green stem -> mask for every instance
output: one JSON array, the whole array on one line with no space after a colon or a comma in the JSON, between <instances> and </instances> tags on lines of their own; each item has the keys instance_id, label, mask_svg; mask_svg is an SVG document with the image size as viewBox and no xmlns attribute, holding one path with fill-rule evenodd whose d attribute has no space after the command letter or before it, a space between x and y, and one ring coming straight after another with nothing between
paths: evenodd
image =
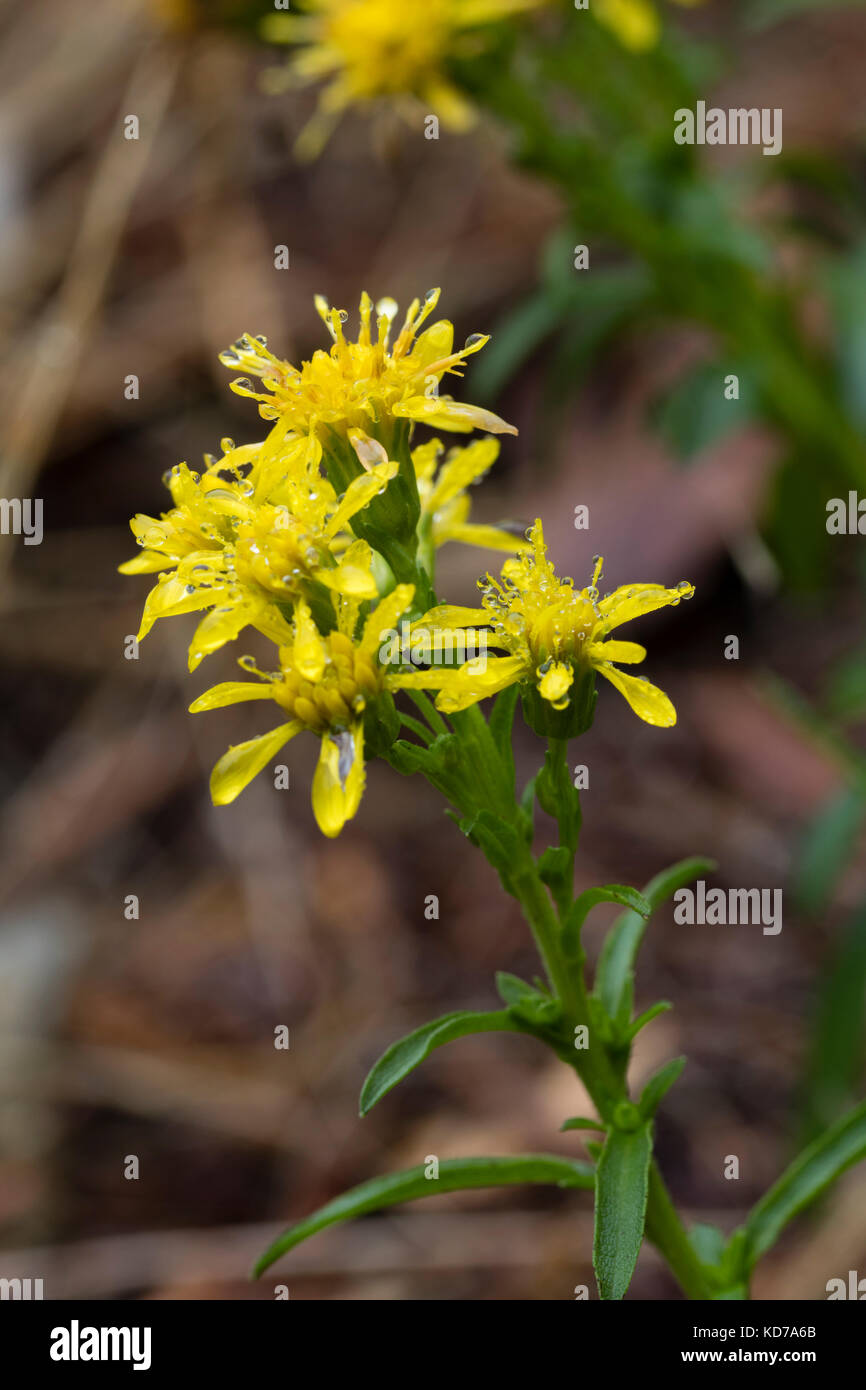
<instances>
[{"instance_id":1,"label":"green stem","mask_svg":"<svg viewBox=\"0 0 866 1390\"><path fill-rule=\"evenodd\" d=\"M539 878L535 861L528 855L529 866L514 878L514 891L532 931L552 987L563 1007L566 1029L571 1036L575 1027L585 1025L589 1031L590 1047L575 1050L571 1063L585 1086L601 1118L609 1122L617 1103L628 1098L627 1087L614 1067L603 1045L593 1045L593 1032L584 974L584 956L582 952L576 961L568 961L561 950L559 923L545 887ZM712 1296L705 1273L670 1197L657 1164L653 1161L650 1174L646 1224L647 1236L662 1254L687 1297L696 1300L709 1300Z\"/></svg>"}]
</instances>

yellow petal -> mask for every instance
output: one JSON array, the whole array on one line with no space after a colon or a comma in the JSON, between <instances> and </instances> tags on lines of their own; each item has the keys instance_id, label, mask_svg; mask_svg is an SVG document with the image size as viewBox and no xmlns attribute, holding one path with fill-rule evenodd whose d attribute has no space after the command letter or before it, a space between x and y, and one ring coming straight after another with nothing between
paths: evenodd
<instances>
[{"instance_id":1,"label":"yellow petal","mask_svg":"<svg viewBox=\"0 0 866 1390\"><path fill-rule=\"evenodd\" d=\"M386 638L396 627L397 621L411 603L414 596L414 585L402 584L396 586L392 592L383 598L376 608L367 618L359 647L361 652L367 655L377 652Z\"/></svg>"},{"instance_id":2,"label":"yellow petal","mask_svg":"<svg viewBox=\"0 0 866 1390\"><path fill-rule=\"evenodd\" d=\"M603 627L608 631L635 618L669 605L677 606L682 600L691 598L694 593L694 586L683 580L683 587L667 588L659 584L634 583L619 587L608 597L602 600L599 606L603 621Z\"/></svg>"},{"instance_id":3,"label":"yellow petal","mask_svg":"<svg viewBox=\"0 0 866 1390\"><path fill-rule=\"evenodd\" d=\"M190 586L175 576L170 577L157 583L150 592L146 600L138 636L139 642L149 632L153 625L159 618L179 615L213 606L220 596L213 588L205 589L195 589L190 593Z\"/></svg>"},{"instance_id":4,"label":"yellow petal","mask_svg":"<svg viewBox=\"0 0 866 1390\"><path fill-rule=\"evenodd\" d=\"M593 642L587 649L587 657L594 665L606 661L613 661L628 664L638 664L646 658L647 653L645 648L639 644L630 642L613 640L604 642Z\"/></svg>"},{"instance_id":5,"label":"yellow petal","mask_svg":"<svg viewBox=\"0 0 866 1390\"><path fill-rule=\"evenodd\" d=\"M676 724L677 717L675 708L666 694L644 678L632 676L620 671L609 663L601 663L595 668L618 689L638 716L647 723L659 727L671 727Z\"/></svg>"},{"instance_id":6,"label":"yellow petal","mask_svg":"<svg viewBox=\"0 0 866 1390\"><path fill-rule=\"evenodd\" d=\"M273 686L271 682L254 683L250 682L223 682L206 691L190 705L189 712L193 713L202 712L240 702L273 698Z\"/></svg>"},{"instance_id":7,"label":"yellow petal","mask_svg":"<svg viewBox=\"0 0 866 1390\"><path fill-rule=\"evenodd\" d=\"M314 683L320 679L324 670L327 657L327 648L315 624L308 603L302 599L297 603L295 614L294 666L303 678Z\"/></svg>"},{"instance_id":8,"label":"yellow petal","mask_svg":"<svg viewBox=\"0 0 866 1390\"><path fill-rule=\"evenodd\" d=\"M225 805L231 803L289 740L302 729L300 722L293 721L280 726L261 736L229 748L213 769L210 781L211 796L215 805Z\"/></svg>"},{"instance_id":9,"label":"yellow petal","mask_svg":"<svg viewBox=\"0 0 866 1390\"><path fill-rule=\"evenodd\" d=\"M489 616L484 608L474 608L463 606L443 604L428 610L413 626L426 627L432 630L459 627L485 625L489 620Z\"/></svg>"},{"instance_id":10,"label":"yellow petal","mask_svg":"<svg viewBox=\"0 0 866 1390\"><path fill-rule=\"evenodd\" d=\"M342 594L364 600L375 599L379 593L371 570L362 568L354 564L344 562L332 569L321 569L316 571L316 578L328 588Z\"/></svg>"},{"instance_id":11,"label":"yellow petal","mask_svg":"<svg viewBox=\"0 0 866 1390\"><path fill-rule=\"evenodd\" d=\"M312 806L317 823L324 834L332 838L338 835L346 822L354 816L360 803L365 781L363 750L363 725L359 722L349 730L327 734L322 738L320 754L312 785Z\"/></svg>"},{"instance_id":12,"label":"yellow petal","mask_svg":"<svg viewBox=\"0 0 866 1390\"><path fill-rule=\"evenodd\" d=\"M369 471L358 476L350 483L339 505L329 519L324 533L330 537L346 526L352 518L386 487L387 483L397 475L399 464L386 458L384 463L378 464Z\"/></svg>"},{"instance_id":13,"label":"yellow petal","mask_svg":"<svg viewBox=\"0 0 866 1390\"><path fill-rule=\"evenodd\" d=\"M574 673L572 667L568 664L560 662L554 662L546 671L539 682L538 689L543 698L556 707L561 707L574 680Z\"/></svg>"},{"instance_id":14,"label":"yellow petal","mask_svg":"<svg viewBox=\"0 0 866 1390\"><path fill-rule=\"evenodd\" d=\"M393 415L420 421L432 427L467 433L477 428L496 433L518 434L517 429L492 412L470 404L457 402L447 397L414 396L393 407Z\"/></svg>"},{"instance_id":15,"label":"yellow petal","mask_svg":"<svg viewBox=\"0 0 866 1390\"><path fill-rule=\"evenodd\" d=\"M486 473L495 461L500 451L500 445L496 439L484 439L475 441L465 448L456 449L446 461L441 469L428 502L429 510L438 510Z\"/></svg>"},{"instance_id":16,"label":"yellow petal","mask_svg":"<svg viewBox=\"0 0 866 1390\"><path fill-rule=\"evenodd\" d=\"M166 569L168 565L166 555L160 552L151 550L143 550L138 555L118 566L118 572L129 575L144 573L151 573Z\"/></svg>"},{"instance_id":17,"label":"yellow petal","mask_svg":"<svg viewBox=\"0 0 866 1390\"><path fill-rule=\"evenodd\" d=\"M250 622L250 611L243 605L228 607L223 605L206 614L197 627L189 647L188 663L190 671L195 670L204 658L226 643L235 639L243 628Z\"/></svg>"},{"instance_id":18,"label":"yellow petal","mask_svg":"<svg viewBox=\"0 0 866 1390\"><path fill-rule=\"evenodd\" d=\"M450 524L436 530L436 544L440 545L450 541L473 545L482 548L511 552L527 551L531 548L526 540L498 527L472 523Z\"/></svg>"},{"instance_id":19,"label":"yellow petal","mask_svg":"<svg viewBox=\"0 0 866 1390\"><path fill-rule=\"evenodd\" d=\"M436 701L438 708L447 713L453 713L463 709L506 688L527 674L526 662L520 657L495 657L468 663L457 672L450 672L443 668L425 673L434 678L429 687L441 689Z\"/></svg>"}]
</instances>

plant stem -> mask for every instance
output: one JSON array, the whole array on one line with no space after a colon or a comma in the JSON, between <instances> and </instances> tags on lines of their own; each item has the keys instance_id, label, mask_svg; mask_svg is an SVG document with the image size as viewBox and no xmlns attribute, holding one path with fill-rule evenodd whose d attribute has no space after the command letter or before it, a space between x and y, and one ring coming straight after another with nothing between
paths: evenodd
<instances>
[{"instance_id":1,"label":"plant stem","mask_svg":"<svg viewBox=\"0 0 866 1390\"><path fill-rule=\"evenodd\" d=\"M514 878L514 893L521 905L535 940L551 985L562 1005L569 1037L577 1026L584 1025L589 1030L590 1046L584 1050L576 1048L570 1061L586 1088L601 1118L610 1122L615 1105L628 1098L627 1087L613 1066L604 1045L593 1045L593 1032L584 974L584 957L582 951L576 962L567 960L560 947L560 925L546 889L539 877L535 861L527 854L528 866ZM646 1225L647 1236L662 1254L687 1297L696 1300L708 1300L712 1295L704 1271L671 1199L657 1164L653 1161L650 1172Z\"/></svg>"}]
</instances>

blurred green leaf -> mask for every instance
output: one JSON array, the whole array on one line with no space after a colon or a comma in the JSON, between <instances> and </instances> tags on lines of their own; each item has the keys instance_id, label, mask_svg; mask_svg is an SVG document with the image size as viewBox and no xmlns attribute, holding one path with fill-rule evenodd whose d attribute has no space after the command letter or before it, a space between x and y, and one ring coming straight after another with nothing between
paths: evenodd
<instances>
[{"instance_id":1,"label":"blurred green leaf","mask_svg":"<svg viewBox=\"0 0 866 1390\"><path fill-rule=\"evenodd\" d=\"M619 916L606 937L598 963L593 993L610 1017L626 1024L630 1018L633 1002L634 963L646 928L646 919L638 912L631 910ZM703 874L710 873L716 867L713 861L701 858L690 858L678 862L656 876L644 887L642 895L654 911L677 890Z\"/></svg>"},{"instance_id":2,"label":"blurred green leaf","mask_svg":"<svg viewBox=\"0 0 866 1390\"><path fill-rule=\"evenodd\" d=\"M836 329L836 350L842 386L843 399L852 418L862 429L866 429L866 241L860 243L845 259L836 258L831 264L826 274L827 289Z\"/></svg>"},{"instance_id":3,"label":"blurred green leaf","mask_svg":"<svg viewBox=\"0 0 866 1390\"><path fill-rule=\"evenodd\" d=\"M860 786L847 787L828 802L813 820L804 836L795 860L796 865L793 886L794 897L800 910L815 917L829 901L836 883L851 857L866 816L866 798Z\"/></svg>"},{"instance_id":4,"label":"blurred green leaf","mask_svg":"<svg viewBox=\"0 0 866 1390\"><path fill-rule=\"evenodd\" d=\"M680 462L689 462L730 434L748 426L756 418L757 396L747 369L730 363L705 363L688 373L662 398L655 403L651 411L653 422ZM739 400L725 399L725 378L733 374L739 377Z\"/></svg>"},{"instance_id":5,"label":"blurred green leaf","mask_svg":"<svg viewBox=\"0 0 866 1390\"><path fill-rule=\"evenodd\" d=\"M847 1170L866 1156L866 1102L858 1106L802 1152L752 1210L745 1224L744 1260L750 1268L772 1247L786 1224L811 1203Z\"/></svg>"},{"instance_id":6,"label":"blurred green leaf","mask_svg":"<svg viewBox=\"0 0 866 1390\"><path fill-rule=\"evenodd\" d=\"M843 721L859 718L866 714L866 652L858 651L843 660L831 671L826 692L826 702L830 715Z\"/></svg>"},{"instance_id":7,"label":"blurred green leaf","mask_svg":"<svg viewBox=\"0 0 866 1390\"><path fill-rule=\"evenodd\" d=\"M864 905L846 924L833 958L820 983L815 1021L809 1044L801 1098L803 1141L810 1140L830 1124L852 1100L862 1066L866 1036L866 909Z\"/></svg>"},{"instance_id":8,"label":"blurred green leaf","mask_svg":"<svg viewBox=\"0 0 866 1390\"><path fill-rule=\"evenodd\" d=\"M400 1203L447 1192L519 1184L545 1184L568 1188L592 1189L594 1185L594 1171L588 1164L553 1156L531 1154L512 1157L482 1157L441 1160L437 1178L426 1178L424 1166L372 1179L344 1193L309 1217L290 1227L270 1246L254 1267L254 1277L258 1277L279 1258L306 1239L331 1225Z\"/></svg>"}]
</instances>

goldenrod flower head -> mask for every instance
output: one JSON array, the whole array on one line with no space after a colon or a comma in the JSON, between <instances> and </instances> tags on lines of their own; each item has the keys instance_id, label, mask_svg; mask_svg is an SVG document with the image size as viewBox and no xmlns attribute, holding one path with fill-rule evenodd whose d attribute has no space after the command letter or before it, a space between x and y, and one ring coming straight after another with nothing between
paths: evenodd
<instances>
[{"instance_id":1,"label":"goldenrod flower head","mask_svg":"<svg viewBox=\"0 0 866 1390\"><path fill-rule=\"evenodd\" d=\"M280 606L319 588L367 600L377 597L370 547L360 542L349 548L345 527L394 476L398 468L381 450L377 460L351 482L341 498L319 470L320 448L288 432L283 421L263 444L235 447L232 440L222 440L223 454L219 460L209 459L201 475L180 464L166 477L175 507L158 519L138 514L130 524L143 553L120 567L123 573L160 573L146 601L138 636L142 641L157 619L208 609L190 643L189 669L250 625L280 644L291 634Z\"/></svg>"},{"instance_id":2,"label":"goldenrod flower head","mask_svg":"<svg viewBox=\"0 0 866 1390\"><path fill-rule=\"evenodd\" d=\"M447 319L435 322L422 333L418 331L436 306L441 292L437 288L411 303L394 342L390 341L399 306L388 297L377 303L375 329L372 323L373 303L366 291L360 302L360 327L357 341L347 340L343 329L349 313L331 308L321 295L314 302L333 343L297 367L272 355L264 339L245 335L219 357L223 364L260 379L264 390L257 390L246 376L231 382L233 391L258 401L260 415L267 420L284 419L294 433L328 442L329 433L346 438L351 430L357 431L356 448L372 438L388 449L397 421L417 421L464 434L478 427L495 433L517 433L516 429L489 411L437 394L444 375L460 375L466 358L482 349L490 337L475 333L455 352L453 326Z\"/></svg>"},{"instance_id":3,"label":"goldenrod flower head","mask_svg":"<svg viewBox=\"0 0 866 1390\"><path fill-rule=\"evenodd\" d=\"M470 523L471 501L468 489L479 482L497 459L500 448L497 440L489 438L474 441L466 447L455 447L446 452L440 440L435 438L411 451L421 505L421 532L428 528L433 547L438 548L451 540L494 550L519 551L528 547L522 534L518 535L502 527Z\"/></svg>"},{"instance_id":4,"label":"goldenrod flower head","mask_svg":"<svg viewBox=\"0 0 866 1390\"><path fill-rule=\"evenodd\" d=\"M445 125L461 131L473 122L473 110L447 76L447 61L465 47L466 34L534 6L542 0L427 0L422 4L417 0L303 0L303 14L270 16L262 23L263 36L271 41L305 45L294 57L287 77L308 81L331 78L320 100L318 112L299 138L298 152L311 158L320 152L341 113L351 105L366 105L382 97L438 115Z\"/></svg>"},{"instance_id":5,"label":"goldenrod flower head","mask_svg":"<svg viewBox=\"0 0 866 1390\"><path fill-rule=\"evenodd\" d=\"M189 707L195 713L249 700L273 699L289 717L289 721L265 734L229 749L216 765L211 776L211 797L218 806L232 802L289 739L305 729L321 739L320 756L312 787L312 805L319 828L329 837L336 836L358 809L364 786L364 717L369 707L406 683L418 686L418 677L379 665L378 656L381 639L413 601L413 586L400 584L369 614L357 638L359 603L350 597L337 599L338 627L324 636L316 626L310 608L303 599L296 605L290 642L279 649L280 670L270 675L258 671L250 658L240 658L243 667L259 676L259 682L223 682L205 693Z\"/></svg>"},{"instance_id":6,"label":"goldenrod flower head","mask_svg":"<svg viewBox=\"0 0 866 1390\"><path fill-rule=\"evenodd\" d=\"M655 46L659 38L661 30L661 20L656 5L650 0L592 0L592 9L599 21L613 32L624 46L635 52L645 51ZM701 4L704 0L672 0L683 7L691 8Z\"/></svg>"},{"instance_id":7,"label":"goldenrod flower head","mask_svg":"<svg viewBox=\"0 0 866 1390\"><path fill-rule=\"evenodd\" d=\"M488 660L482 672L471 661L455 673L436 673L439 707L448 713L457 711L520 680L534 683L540 696L556 710L567 709L576 677L598 672L619 689L637 715L650 724L666 728L676 723L676 712L667 695L644 679L621 672L613 663L635 664L644 660L647 651L636 643L609 639L609 632L634 618L666 606L675 606L694 595L694 586L685 580L673 589L656 584L629 584L602 598L598 589L603 561L597 556L589 586L576 591L571 580L558 578L548 558L540 519L529 532L531 551L506 561L499 580L488 575L482 583L484 606L480 609L456 609L443 604L418 621L444 627L487 622L492 629L491 643L505 649L509 655Z\"/></svg>"}]
</instances>

